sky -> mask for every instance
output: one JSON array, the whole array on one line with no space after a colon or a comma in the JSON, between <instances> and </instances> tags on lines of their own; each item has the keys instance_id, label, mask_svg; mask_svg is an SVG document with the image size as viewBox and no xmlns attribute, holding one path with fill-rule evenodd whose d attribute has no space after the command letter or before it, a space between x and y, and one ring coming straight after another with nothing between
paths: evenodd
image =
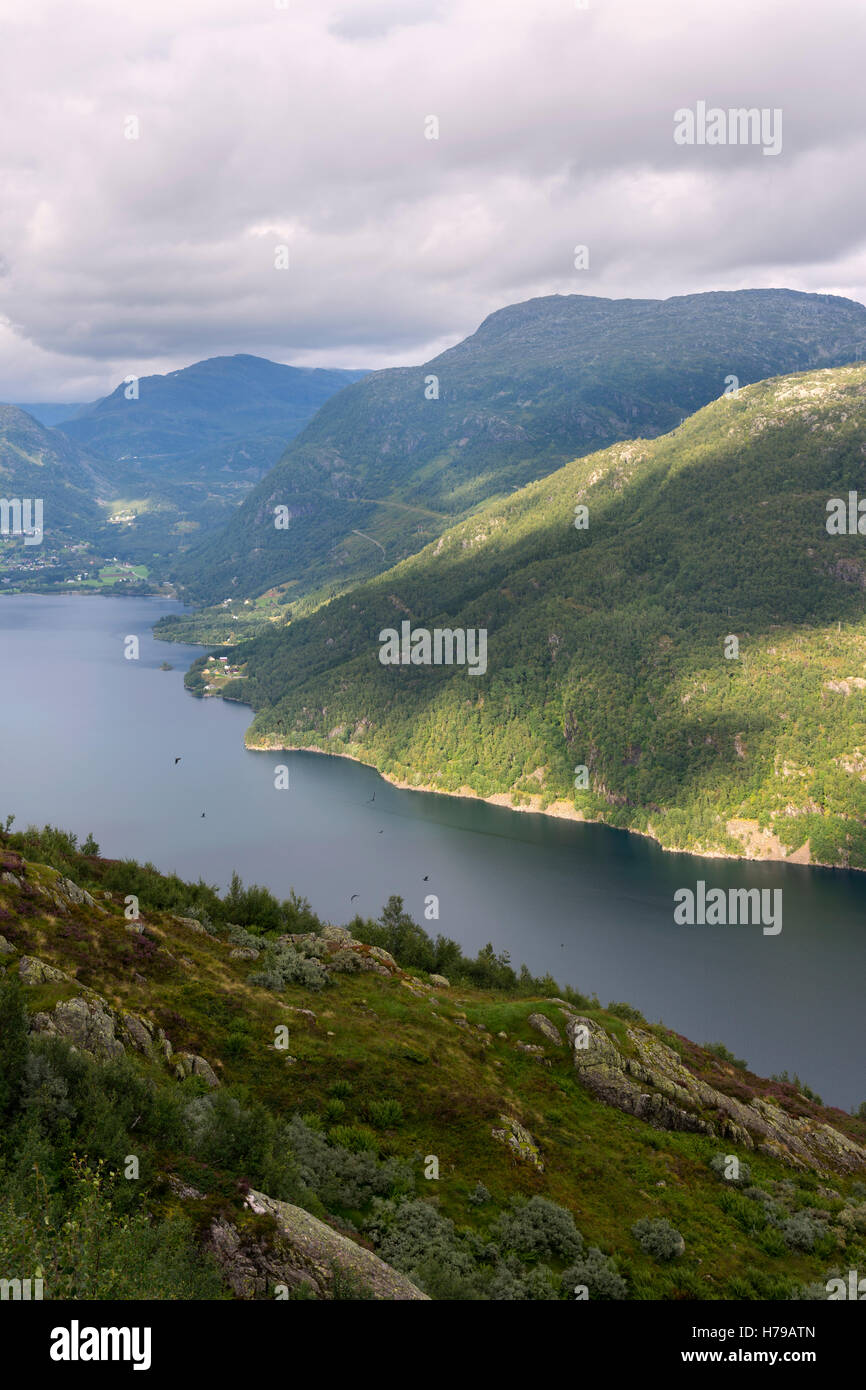
<instances>
[{"instance_id":1,"label":"sky","mask_svg":"<svg viewBox=\"0 0 866 1390\"><path fill-rule=\"evenodd\" d=\"M0 0L0 401L81 401L102 396L126 376L168 371L209 356L243 351L298 365L372 368L422 362L474 331L487 314L507 304L550 293L656 298L715 289L779 286L866 299L866 116L863 101L866 6L859 0L561 0L159 0L133 5L103 0ZM761 144L682 144L675 141L676 113L699 104L780 111L781 150L768 156Z\"/></svg>"}]
</instances>

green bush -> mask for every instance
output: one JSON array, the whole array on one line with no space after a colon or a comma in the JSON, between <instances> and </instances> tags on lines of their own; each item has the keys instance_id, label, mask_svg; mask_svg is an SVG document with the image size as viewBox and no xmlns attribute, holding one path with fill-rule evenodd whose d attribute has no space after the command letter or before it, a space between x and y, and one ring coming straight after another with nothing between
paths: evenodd
<instances>
[{"instance_id":1,"label":"green bush","mask_svg":"<svg viewBox=\"0 0 866 1390\"><path fill-rule=\"evenodd\" d=\"M393 1099L384 1099L377 1101L369 1101L365 1106L365 1114L376 1129L389 1129L398 1127L404 1119L402 1107L399 1102Z\"/></svg>"},{"instance_id":2,"label":"green bush","mask_svg":"<svg viewBox=\"0 0 866 1390\"><path fill-rule=\"evenodd\" d=\"M660 1261L668 1261L681 1254L685 1244L682 1235L665 1219L654 1219L644 1218L633 1225L631 1229L641 1249L647 1254Z\"/></svg>"},{"instance_id":3,"label":"green bush","mask_svg":"<svg viewBox=\"0 0 866 1390\"><path fill-rule=\"evenodd\" d=\"M596 1247L590 1247L582 1258L575 1262L562 1274L560 1282L563 1298L574 1298L576 1286L585 1286L590 1299L603 1300L622 1300L628 1298L628 1289L625 1281L619 1273L613 1260Z\"/></svg>"},{"instance_id":4,"label":"green bush","mask_svg":"<svg viewBox=\"0 0 866 1390\"><path fill-rule=\"evenodd\" d=\"M267 949L260 958L257 970L248 977L249 983L281 993L288 984L298 984L310 989L319 990L328 984L328 974L316 960L307 959L292 947L286 944L278 944Z\"/></svg>"},{"instance_id":5,"label":"green bush","mask_svg":"<svg viewBox=\"0 0 866 1390\"><path fill-rule=\"evenodd\" d=\"M527 1256L551 1256L570 1259L581 1254L583 1249L583 1237L577 1229L571 1212L547 1199L536 1195L526 1201L514 1200L511 1209L503 1213L490 1232L503 1248Z\"/></svg>"},{"instance_id":6,"label":"green bush","mask_svg":"<svg viewBox=\"0 0 866 1390\"><path fill-rule=\"evenodd\" d=\"M332 1143L353 1153L367 1152L378 1153L379 1146L378 1141L372 1131L364 1126L352 1125L335 1125L329 1132L329 1137Z\"/></svg>"},{"instance_id":7,"label":"green bush","mask_svg":"<svg viewBox=\"0 0 866 1390\"><path fill-rule=\"evenodd\" d=\"M804 1212L799 1212L781 1223L780 1232L785 1243L789 1248L808 1252L814 1249L817 1242L823 1237L827 1230L825 1223L810 1216Z\"/></svg>"}]
</instances>

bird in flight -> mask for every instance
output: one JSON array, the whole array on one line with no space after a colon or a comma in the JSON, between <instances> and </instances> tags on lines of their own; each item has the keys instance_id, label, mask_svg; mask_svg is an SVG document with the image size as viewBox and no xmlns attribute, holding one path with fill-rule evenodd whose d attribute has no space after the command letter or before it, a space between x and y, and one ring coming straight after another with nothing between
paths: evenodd
<instances>
[{"instance_id":1,"label":"bird in flight","mask_svg":"<svg viewBox=\"0 0 866 1390\"><path fill-rule=\"evenodd\" d=\"M375 790L373 794L368 800L367 804L369 804L374 801L375 801Z\"/></svg>"},{"instance_id":2,"label":"bird in flight","mask_svg":"<svg viewBox=\"0 0 866 1390\"><path fill-rule=\"evenodd\" d=\"M201 818L205 818L206 813L202 812L201 814Z\"/></svg>"},{"instance_id":3,"label":"bird in flight","mask_svg":"<svg viewBox=\"0 0 866 1390\"><path fill-rule=\"evenodd\" d=\"M355 900L355 899L360 895L356 893L350 896L350 902Z\"/></svg>"},{"instance_id":4,"label":"bird in flight","mask_svg":"<svg viewBox=\"0 0 866 1390\"><path fill-rule=\"evenodd\" d=\"M429 875L425 875L422 881L426 882L429 881Z\"/></svg>"},{"instance_id":5,"label":"bird in flight","mask_svg":"<svg viewBox=\"0 0 866 1390\"><path fill-rule=\"evenodd\" d=\"M181 757L179 756L174 758L174 764L176 765L181 761Z\"/></svg>"}]
</instances>

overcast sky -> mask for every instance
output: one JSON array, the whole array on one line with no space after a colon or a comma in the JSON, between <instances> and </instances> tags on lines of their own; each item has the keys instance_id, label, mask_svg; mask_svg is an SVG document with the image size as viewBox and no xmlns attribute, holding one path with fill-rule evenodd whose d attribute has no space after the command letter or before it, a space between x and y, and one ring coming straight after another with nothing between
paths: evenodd
<instances>
[{"instance_id":1,"label":"overcast sky","mask_svg":"<svg viewBox=\"0 0 866 1390\"><path fill-rule=\"evenodd\" d=\"M724 287L785 286L866 299L866 125L863 64L866 4L857 0L590 0L587 9L570 0L285 0L49 0L0 0L0 400L91 400L129 374L167 371L207 356L245 351L300 365L377 366L420 362L472 332L489 312L508 303L552 292L652 298ZM711 106L781 108L784 146L775 158L758 147L685 146L674 143L674 112L703 100ZM589 246L589 269L573 268L577 244ZM276 247L288 246L289 269L275 269ZM439 118L439 139L424 138L427 117Z\"/></svg>"}]
</instances>

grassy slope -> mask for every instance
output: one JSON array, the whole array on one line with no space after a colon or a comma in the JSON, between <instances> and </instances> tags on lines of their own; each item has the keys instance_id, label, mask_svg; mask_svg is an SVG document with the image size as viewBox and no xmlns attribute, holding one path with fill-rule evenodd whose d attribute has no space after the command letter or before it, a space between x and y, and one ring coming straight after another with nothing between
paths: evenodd
<instances>
[{"instance_id":1,"label":"grassy slope","mask_svg":"<svg viewBox=\"0 0 866 1390\"><path fill-rule=\"evenodd\" d=\"M365 1120L365 1102L391 1097L403 1107L403 1122L377 1136L381 1153L408 1158L420 1172L421 1155L439 1156L440 1180L416 1186L458 1224L484 1231L513 1195L544 1194L570 1209L587 1241L615 1254L634 1297L753 1298L784 1296L802 1282L824 1279L831 1263L854 1267L866 1257L862 1235L851 1234L847 1249L834 1234L810 1255L781 1248L753 1218L756 1206L727 1192L706 1167L721 1141L656 1130L593 1099L577 1081L567 1049L546 1048L546 1062L516 1049L516 1041L541 1042L526 1020L539 1007L555 1018L551 1003L462 987L412 992L396 977L342 976L322 994L291 985L279 996L246 982L253 965L229 958L229 943L194 933L169 914L146 910L144 937L125 933L121 893L104 898L98 886L108 864L80 856L73 871L96 892L104 913L84 906L58 917L47 912L38 888L56 886L55 870L32 862L24 868L24 888L0 881L0 927L16 948L71 973L78 982L27 987L28 1009L47 1009L89 985L117 1005L163 1025L176 1048L200 1052L245 1100L255 1098L284 1119L293 1111L323 1113L336 1080L351 1083L344 1123ZM788 1085L762 1081L657 1026L656 1034L672 1043L692 1068L715 1086L745 1099L762 1094L817 1123L826 1120L863 1143L866 1122L820 1107ZM849 1178L796 1172L772 1158L749 1153L753 1182L764 1188L791 1181L788 1202L833 1212L864 1193ZM246 1174L230 1165L216 1171L169 1152L157 1152L148 1163L154 1182L151 1207L165 1210L159 1175L172 1172L206 1192L225 1190ZM661 1266L640 1251L629 1233L634 1220L666 1216L686 1238L686 1254L672 1266ZM521 1118L539 1144L546 1165L543 1175L518 1161L490 1136L502 1111ZM272 1045L275 1024L289 1022L295 1065L289 1068ZM622 1018L593 1007L588 1012L628 1049ZM155 1083L175 1087L158 1065L136 1059ZM467 1201L480 1180L493 1200L478 1210ZM314 1009L315 1026L286 1011L285 1005ZM336 1212L358 1220L364 1213ZM455 1023L464 1014L471 1027Z\"/></svg>"},{"instance_id":2,"label":"grassy slope","mask_svg":"<svg viewBox=\"0 0 866 1390\"><path fill-rule=\"evenodd\" d=\"M865 486L866 367L847 367L766 381L714 402L660 440L621 444L573 463L459 524L425 551L328 605L233 652L247 676L227 691L257 711L248 739L259 746L303 746L348 753L400 781L441 790L497 794L650 833L667 847L754 854L797 850L812 861L866 867L866 693L857 683L866 673L866 564L861 536L828 536L826 500ZM378 632L409 617L414 625L488 628L488 672L476 678L457 668L381 666ZM574 767L590 768L590 790L574 791ZM589 529L574 529L574 507L589 506ZM739 660L725 659L725 638L739 638Z\"/></svg>"}]
</instances>

